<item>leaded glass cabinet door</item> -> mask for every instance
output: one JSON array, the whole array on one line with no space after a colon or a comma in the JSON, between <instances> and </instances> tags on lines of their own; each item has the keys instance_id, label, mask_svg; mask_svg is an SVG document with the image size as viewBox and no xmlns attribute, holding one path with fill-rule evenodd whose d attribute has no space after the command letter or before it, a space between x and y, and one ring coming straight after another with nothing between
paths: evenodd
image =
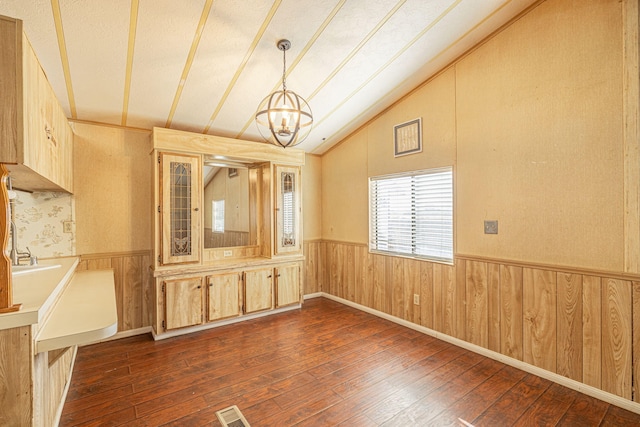
<instances>
[{"instance_id":1,"label":"leaded glass cabinet door","mask_svg":"<svg viewBox=\"0 0 640 427\"><path fill-rule=\"evenodd\" d=\"M162 153L160 157L161 204L161 261L162 265L200 262L200 222L201 218L200 205L201 192L200 187L200 158L196 156L181 155Z\"/></svg>"},{"instance_id":2,"label":"leaded glass cabinet door","mask_svg":"<svg viewBox=\"0 0 640 427\"><path fill-rule=\"evenodd\" d=\"M300 167L275 166L275 190L276 198L275 203L276 207L275 232L275 254L287 254L300 252L302 248L301 235L301 219L302 213L300 191L301 187L300 176Z\"/></svg>"}]
</instances>

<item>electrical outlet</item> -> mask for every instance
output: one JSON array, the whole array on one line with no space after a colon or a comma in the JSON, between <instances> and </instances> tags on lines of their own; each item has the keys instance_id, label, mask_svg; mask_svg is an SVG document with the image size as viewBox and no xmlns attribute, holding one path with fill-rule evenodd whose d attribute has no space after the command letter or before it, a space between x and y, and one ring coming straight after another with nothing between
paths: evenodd
<instances>
[{"instance_id":1,"label":"electrical outlet","mask_svg":"<svg viewBox=\"0 0 640 427\"><path fill-rule=\"evenodd\" d=\"M63 221L63 232L66 233L72 233L73 231L73 221Z\"/></svg>"},{"instance_id":2,"label":"electrical outlet","mask_svg":"<svg viewBox=\"0 0 640 427\"><path fill-rule=\"evenodd\" d=\"M420 305L420 295L418 294L414 294L414 296L413 301L414 305Z\"/></svg>"},{"instance_id":3,"label":"electrical outlet","mask_svg":"<svg viewBox=\"0 0 640 427\"><path fill-rule=\"evenodd\" d=\"M484 221L484 234L498 234L498 221L496 220L493 220L489 221Z\"/></svg>"},{"instance_id":4,"label":"electrical outlet","mask_svg":"<svg viewBox=\"0 0 640 427\"><path fill-rule=\"evenodd\" d=\"M232 256L232 251L230 250L224 250L223 255L224 257L228 257Z\"/></svg>"}]
</instances>

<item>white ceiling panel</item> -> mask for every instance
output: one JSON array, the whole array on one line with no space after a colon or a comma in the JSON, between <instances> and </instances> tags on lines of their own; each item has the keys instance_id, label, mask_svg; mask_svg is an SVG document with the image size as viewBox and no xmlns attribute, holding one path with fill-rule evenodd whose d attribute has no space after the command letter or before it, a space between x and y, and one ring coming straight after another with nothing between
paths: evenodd
<instances>
[{"instance_id":1,"label":"white ceiling panel","mask_svg":"<svg viewBox=\"0 0 640 427\"><path fill-rule=\"evenodd\" d=\"M188 78L185 84L182 96L174 117L175 127L200 132L204 130L223 96L250 49L254 38L261 27L270 10L271 4L260 0L253 0L241 6L234 0L218 0L214 3ZM245 11L238 13L240 7Z\"/></svg>"},{"instance_id":2,"label":"white ceiling panel","mask_svg":"<svg viewBox=\"0 0 640 427\"><path fill-rule=\"evenodd\" d=\"M278 40L287 39L291 41L291 48L286 52L288 67L299 57L318 29L339 2L335 1L315 2L311 5L297 0L284 0L268 26L245 70L239 77L228 99L214 123L210 132L219 134L225 129L231 129L235 130L234 134L229 136L236 136L248 122L252 120L259 104L274 88L281 88L283 65L283 55L276 45ZM298 93L298 89L292 84L287 83L288 88ZM307 17L304 21L295 18L303 14ZM250 128L255 131L255 124L251 123Z\"/></svg>"},{"instance_id":3,"label":"white ceiling panel","mask_svg":"<svg viewBox=\"0 0 640 427\"><path fill-rule=\"evenodd\" d=\"M260 101L281 84L282 54L276 47L278 39L287 38L293 43L287 54L287 87L307 99L314 114L314 129L301 147L307 151L321 154L521 12L536 0L211 0L121 0L99 1L59 0L60 14L53 13L54 0L0 0L0 14L23 19L25 30L61 103L70 117L75 104L77 119L143 128L167 125L169 119L171 128L256 140L260 139L253 118ZM138 4L133 53L128 72L129 32L132 4ZM56 16L60 18L67 57L60 52L56 27ZM204 10L206 19L201 33L197 32Z\"/></svg>"},{"instance_id":4,"label":"white ceiling panel","mask_svg":"<svg viewBox=\"0 0 640 427\"><path fill-rule=\"evenodd\" d=\"M128 110L127 125L142 128L161 127L165 125L171 109L174 97L178 89L181 77L198 25L205 4L204 0L177 2L173 0L156 0L152 2L143 1L139 3L138 19L136 32L130 96Z\"/></svg>"},{"instance_id":5,"label":"white ceiling panel","mask_svg":"<svg viewBox=\"0 0 640 427\"><path fill-rule=\"evenodd\" d=\"M64 0L59 3L68 55L70 71L77 108L78 117L86 120L120 125L123 103L129 22L130 2L126 0L96 1L82 1Z\"/></svg>"}]
</instances>

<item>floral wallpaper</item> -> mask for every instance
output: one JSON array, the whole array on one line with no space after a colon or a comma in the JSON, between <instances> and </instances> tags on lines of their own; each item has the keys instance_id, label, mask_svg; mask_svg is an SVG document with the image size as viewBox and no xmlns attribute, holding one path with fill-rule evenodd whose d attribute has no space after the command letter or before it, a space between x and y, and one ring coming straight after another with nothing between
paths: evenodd
<instances>
[{"instance_id":1,"label":"floral wallpaper","mask_svg":"<svg viewBox=\"0 0 640 427\"><path fill-rule=\"evenodd\" d=\"M72 223L72 233L63 233L64 221L73 221L75 208L73 196L65 193L47 192L37 192L31 193L16 191L17 196L13 202L15 209L15 221L18 238L18 250L25 251L27 246L32 254L40 258L46 258L75 255L75 228ZM9 250L12 245L9 241Z\"/></svg>"}]
</instances>

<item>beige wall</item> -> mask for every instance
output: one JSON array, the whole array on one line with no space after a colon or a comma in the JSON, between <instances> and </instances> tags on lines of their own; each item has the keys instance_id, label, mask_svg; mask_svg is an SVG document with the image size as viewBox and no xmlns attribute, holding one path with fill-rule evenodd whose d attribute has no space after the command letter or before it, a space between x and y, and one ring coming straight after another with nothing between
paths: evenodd
<instances>
[{"instance_id":1,"label":"beige wall","mask_svg":"<svg viewBox=\"0 0 640 427\"><path fill-rule=\"evenodd\" d=\"M323 239L351 242L367 243L368 237L368 198L367 175L367 132L366 128L352 135L342 143L324 155L322 159L322 233Z\"/></svg>"},{"instance_id":2,"label":"beige wall","mask_svg":"<svg viewBox=\"0 0 640 427\"><path fill-rule=\"evenodd\" d=\"M389 109L324 155L322 165L323 239L367 243L367 177L377 175L449 165L455 166L455 251L459 254L618 271L623 268L625 234L623 230L622 51L622 13L619 1L550 0L542 4ZM393 158L392 125L418 117L423 119L423 153ZM483 235L484 219L499 220L499 235Z\"/></svg>"},{"instance_id":3,"label":"beige wall","mask_svg":"<svg viewBox=\"0 0 640 427\"><path fill-rule=\"evenodd\" d=\"M303 215L303 240L316 240L322 238L322 221L321 217L322 213L321 205L322 183L322 178L321 174L322 166L322 157L308 154L305 157L305 164L302 168L302 193Z\"/></svg>"},{"instance_id":4,"label":"beige wall","mask_svg":"<svg viewBox=\"0 0 640 427\"><path fill-rule=\"evenodd\" d=\"M76 252L80 255L102 253L125 252L151 249L151 166L149 132L81 123L74 123L74 192L76 211Z\"/></svg>"}]
</instances>

